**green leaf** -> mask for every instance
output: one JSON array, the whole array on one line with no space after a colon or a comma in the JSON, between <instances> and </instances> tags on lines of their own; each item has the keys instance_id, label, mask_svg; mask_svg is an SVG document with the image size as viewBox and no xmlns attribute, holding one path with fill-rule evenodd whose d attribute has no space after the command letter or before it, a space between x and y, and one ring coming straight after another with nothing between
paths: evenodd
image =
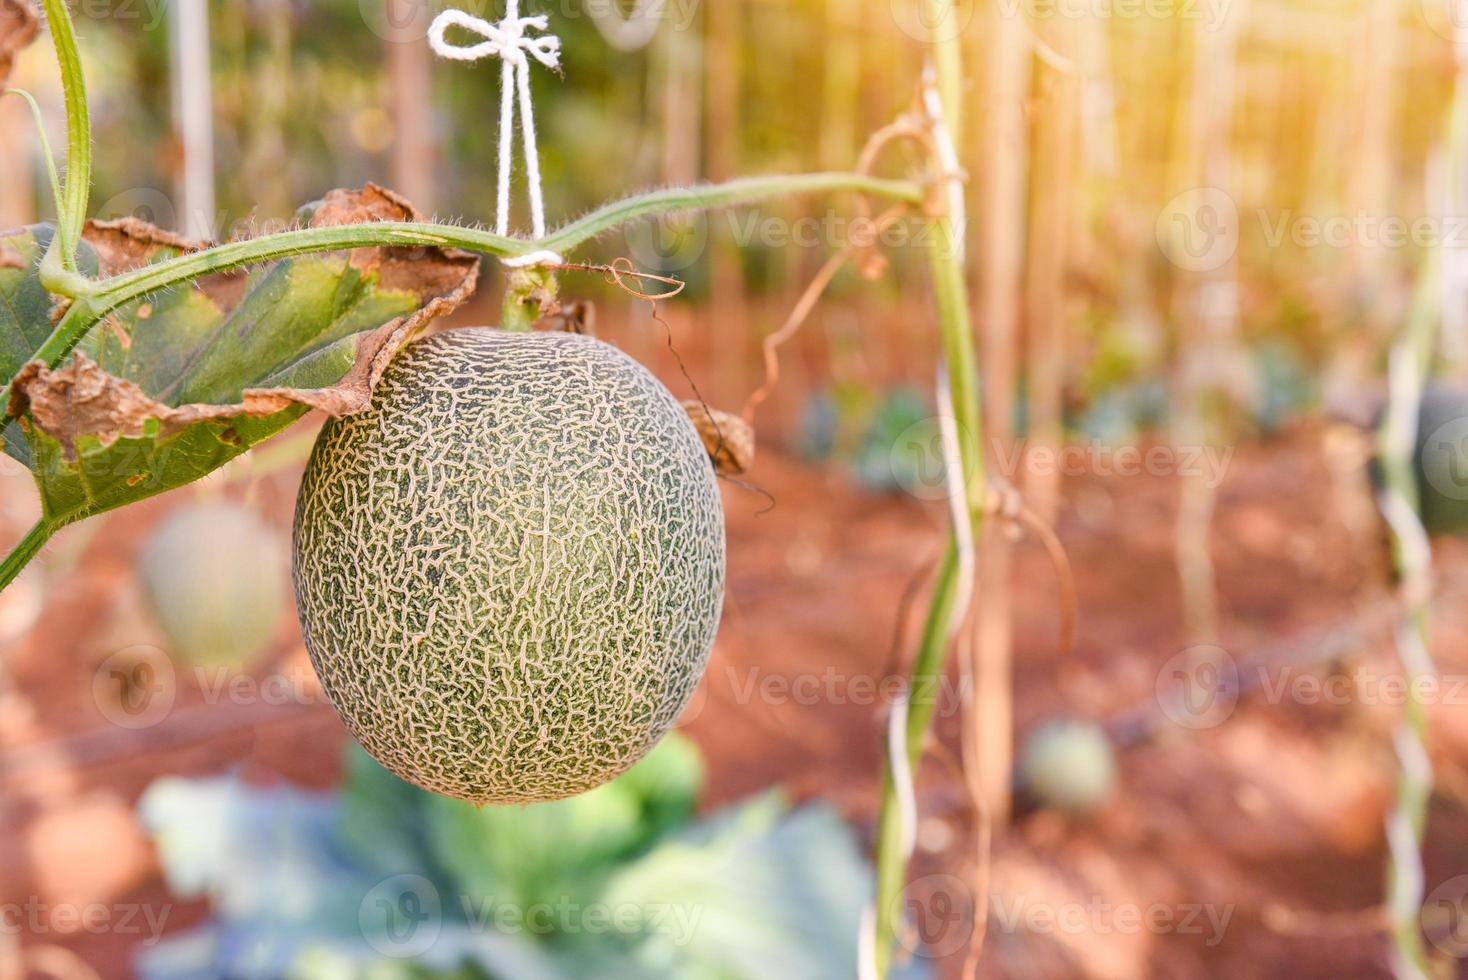
<instances>
[{"instance_id":1,"label":"green leaf","mask_svg":"<svg viewBox=\"0 0 1468 980\"><path fill-rule=\"evenodd\" d=\"M600 900L615 910L639 910L641 943L635 949L647 976L743 978L786 977L836 980L857 975L856 950L862 905L871 891L871 876L851 831L834 811L813 805L791 813L778 793L769 793L739 805L660 844L643 858L621 867L608 884Z\"/></svg>"},{"instance_id":2,"label":"green leaf","mask_svg":"<svg viewBox=\"0 0 1468 980\"><path fill-rule=\"evenodd\" d=\"M693 744L675 733L668 736L632 769L603 786L571 798L522 806L492 806L480 808L447 797L427 796L424 804L429 845L446 875L454 879L463 893L473 898L528 905L568 895L591 896L599 882L618 862L644 850L689 818L702 776L702 763Z\"/></svg>"},{"instance_id":3,"label":"green leaf","mask_svg":"<svg viewBox=\"0 0 1468 980\"><path fill-rule=\"evenodd\" d=\"M373 385L393 353L429 320L458 306L473 291L479 260L467 253L433 248L373 249L294 256L245 273L222 274L173 286L119 309L91 330L68 363L54 370L29 359L50 333L53 300L39 284L38 267L52 236L51 229L37 226L0 237L0 371L14 380L21 417L5 430L5 449L36 475L47 521L61 525L195 481L288 426L314 407L339 415L365 408ZM191 244L132 220L89 224L79 256L81 267L111 276L177 255ZM410 206L371 185L362 191L336 191L309 212L313 226L413 217Z\"/></svg>"}]
</instances>

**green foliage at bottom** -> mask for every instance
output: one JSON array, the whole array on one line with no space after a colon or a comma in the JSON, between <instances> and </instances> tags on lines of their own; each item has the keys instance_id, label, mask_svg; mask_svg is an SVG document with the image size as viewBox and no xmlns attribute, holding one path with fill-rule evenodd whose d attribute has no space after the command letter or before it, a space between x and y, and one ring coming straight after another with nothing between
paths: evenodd
<instances>
[{"instance_id":1,"label":"green foliage at bottom","mask_svg":"<svg viewBox=\"0 0 1468 980\"><path fill-rule=\"evenodd\" d=\"M819 805L793 810L776 794L763 795L701 821L692 814L703 775L693 745L674 734L624 776L580 797L529 806L481 808L424 792L396 779L354 747L346 787L338 794L249 786L233 778L158 780L139 805L157 843L170 888L181 897L208 897L214 916L205 925L141 951L136 968L146 980L210 978L317 980L564 980L594 976L601 980L736 980L775 977L844 980L854 975L859 918L872 884L849 828Z\"/></svg>"}]
</instances>

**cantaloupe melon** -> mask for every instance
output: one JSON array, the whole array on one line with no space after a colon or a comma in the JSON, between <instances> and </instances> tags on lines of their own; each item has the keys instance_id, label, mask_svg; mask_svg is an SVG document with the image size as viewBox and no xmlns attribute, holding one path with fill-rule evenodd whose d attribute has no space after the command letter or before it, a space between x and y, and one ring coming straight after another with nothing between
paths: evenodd
<instances>
[{"instance_id":1,"label":"cantaloupe melon","mask_svg":"<svg viewBox=\"0 0 1468 980\"><path fill-rule=\"evenodd\" d=\"M689 417L659 381L615 347L584 336L468 328L435 334L404 349L382 378L368 411L326 423L314 448L298 497L294 536L294 579L301 626L315 671L350 732L383 766L423 788L478 803L534 802L564 797L598 786L632 766L672 726L703 673L719 621L724 581L725 529L715 473Z\"/></svg>"},{"instance_id":2,"label":"cantaloupe melon","mask_svg":"<svg viewBox=\"0 0 1468 980\"><path fill-rule=\"evenodd\" d=\"M150 536L139 559L140 582L155 618L167 638L171 656L194 666L245 666L264 650L273 633L285 598L286 559L283 537L244 507L226 500L181 507L164 520Z\"/></svg>"},{"instance_id":3,"label":"cantaloupe melon","mask_svg":"<svg viewBox=\"0 0 1468 980\"><path fill-rule=\"evenodd\" d=\"M1077 814L1093 812L1106 802L1114 788L1116 763L1111 743L1100 726L1084 721L1064 719L1048 722L1035 729L1026 740L1020 762L1021 785L1043 806Z\"/></svg>"}]
</instances>

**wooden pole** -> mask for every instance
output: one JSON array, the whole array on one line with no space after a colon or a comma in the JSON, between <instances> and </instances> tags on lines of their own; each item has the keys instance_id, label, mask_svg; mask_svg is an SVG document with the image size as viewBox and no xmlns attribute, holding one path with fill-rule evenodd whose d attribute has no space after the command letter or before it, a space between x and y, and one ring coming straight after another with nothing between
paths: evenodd
<instances>
[{"instance_id":1,"label":"wooden pole","mask_svg":"<svg viewBox=\"0 0 1468 980\"><path fill-rule=\"evenodd\" d=\"M1025 298L1027 335L1029 423L1027 449L1056 458L1061 446L1066 322L1069 313L1066 294L1077 203L1076 149L1080 122L1081 75L1077 60L1079 27L1069 15L1051 19L1045 40L1054 52L1071 61L1069 66L1044 65L1041 69L1034 119L1031 207ZM1054 466L1028 468L1024 476L1025 497L1030 508L1049 524L1054 521L1060 494L1060 470Z\"/></svg>"},{"instance_id":2,"label":"wooden pole","mask_svg":"<svg viewBox=\"0 0 1468 980\"><path fill-rule=\"evenodd\" d=\"M1183 330L1174 391L1175 407L1174 444L1181 447L1204 447L1218 435L1209 397L1228 391L1229 379L1219 374L1236 350L1238 313L1237 258L1230 250L1202 257L1197 267L1183 270L1176 296ZM1189 125L1182 158L1193 178L1189 183L1208 197L1198 197L1212 210L1231 208L1236 232L1239 210L1232 198L1230 132L1235 98L1237 43L1247 11L1245 0L1238 0L1219 24L1199 20L1194 36L1194 60L1187 112ZM1211 545L1211 526L1217 487L1201 474L1180 474L1180 499L1174 544L1183 602L1184 631L1189 643L1213 642L1218 637L1218 613ZM1200 228L1210 221L1201 213L1191 216Z\"/></svg>"},{"instance_id":3,"label":"wooden pole","mask_svg":"<svg viewBox=\"0 0 1468 980\"><path fill-rule=\"evenodd\" d=\"M215 169L209 17L207 0L171 0L169 10L171 32L174 127L183 154L177 184L179 232L198 239L212 239L216 232Z\"/></svg>"},{"instance_id":4,"label":"wooden pole","mask_svg":"<svg viewBox=\"0 0 1468 980\"><path fill-rule=\"evenodd\" d=\"M386 64L391 90L391 114L394 124L390 168L392 186L424 214L434 214L437 205L435 176L438 168L438 146L429 109L434 103L431 90L431 52L424 38L429 26L431 6L415 0L386 0L388 25L385 41Z\"/></svg>"},{"instance_id":5,"label":"wooden pole","mask_svg":"<svg viewBox=\"0 0 1468 980\"><path fill-rule=\"evenodd\" d=\"M970 60L988 66L984 78L982 124L972 127L978 141L969 159L987 162L981 174L977 218L979 275L978 325L984 386L985 436L991 459L1010 459L1015 439L1016 378L1025 231L1026 171L1029 153L1028 107L1032 65L1031 42L1023 20L995 6L982 33L970 27L975 43L983 42L982 56ZM980 793L995 825L1005 823L1012 807L1013 713L1011 546L998 522L985 522L979 557L978 631L970 669L975 682L974 743L979 754L978 779ZM1019 474L1001 473L1006 479L1017 479Z\"/></svg>"},{"instance_id":6,"label":"wooden pole","mask_svg":"<svg viewBox=\"0 0 1468 980\"><path fill-rule=\"evenodd\" d=\"M741 4L720 0L702 5L705 31L705 172L708 179L716 182L730 179L739 170L738 134L740 115ZM713 324L713 350L716 367L717 390L711 395L726 404L743 397L747 387L745 357L748 324L738 249L725 233L720 214L709 214L707 247L710 251L710 308L719 321Z\"/></svg>"}]
</instances>

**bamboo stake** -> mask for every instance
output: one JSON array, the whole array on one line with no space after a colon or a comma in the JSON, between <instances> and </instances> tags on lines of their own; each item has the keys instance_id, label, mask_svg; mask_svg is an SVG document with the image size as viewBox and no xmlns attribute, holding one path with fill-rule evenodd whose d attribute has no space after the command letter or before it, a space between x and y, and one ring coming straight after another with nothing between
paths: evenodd
<instances>
[{"instance_id":1,"label":"bamboo stake","mask_svg":"<svg viewBox=\"0 0 1468 980\"><path fill-rule=\"evenodd\" d=\"M1076 141L1079 134L1081 78L1077 69L1043 68L1042 92L1035 115L1034 160L1031 170L1033 183L1025 298L1028 350L1029 449L1056 456L1062 442L1062 407L1067 309L1066 294L1074 215L1077 209ZM1053 523L1058 505L1060 474L1058 466L1027 470L1024 479L1027 504L1047 524ZM1054 19L1045 40L1051 48L1074 63L1078 50L1079 27L1069 15Z\"/></svg>"},{"instance_id":2,"label":"bamboo stake","mask_svg":"<svg viewBox=\"0 0 1468 980\"><path fill-rule=\"evenodd\" d=\"M1032 66L1031 44L1025 22L1000 6L993 7L985 31L984 127L974 127L979 138L971 158L986 161L978 205L979 287L978 317L984 376L984 412L987 426L983 434L1001 458L1013 458L1009 451L1015 440L1020 299L1022 293L1029 126L1027 109ZM993 823L1003 826L1012 808L1013 725L1011 544L997 523L986 528L980 549L977 640L973 645L971 670L975 685L974 738L978 752L978 786Z\"/></svg>"},{"instance_id":3,"label":"bamboo stake","mask_svg":"<svg viewBox=\"0 0 1468 980\"><path fill-rule=\"evenodd\" d=\"M741 5L729 2L714 2L701 5L704 20L705 112L705 177L716 182L731 179L739 167L738 127L740 122ZM747 307L744 300L741 261L736 245L721 229L723 223L709 219L707 243L710 255L710 305L724 321L714 335L719 399L747 390L743 339L748 333Z\"/></svg>"},{"instance_id":4,"label":"bamboo stake","mask_svg":"<svg viewBox=\"0 0 1468 980\"><path fill-rule=\"evenodd\" d=\"M439 146L432 124L432 114L424 108L432 105L431 50L424 40L429 26L431 7L416 0L385 0L388 31L384 40L387 70L391 93L391 112L393 127L390 167L392 185L425 214L435 213Z\"/></svg>"},{"instance_id":5,"label":"bamboo stake","mask_svg":"<svg viewBox=\"0 0 1468 980\"><path fill-rule=\"evenodd\" d=\"M1235 256L1231 253L1208 258L1204 267L1182 277L1178 294L1183 334L1175 385L1176 420L1174 426L1174 444L1185 447L1204 447L1215 435L1216 426L1210 423L1209 397L1226 389L1217 372L1225 364L1236 343L1238 307ZM1228 196L1231 183L1230 135L1236 80L1236 45L1246 13L1245 0L1238 0L1219 25L1199 20L1194 33L1195 50L1189 108L1190 133L1183 155L1196 177L1196 186L1211 194ZM1180 475L1181 492L1174 544L1183 602L1184 630L1190 643L1212 642L1218 635L1218 609L1210 537L1216 490L1202 474ZM1193 216L1202 225L1202 214Z\"/></svg>"},{"instance_id":6,"label":"bamboo stake","mask_svg":"<svg viewBox=\"0 0 1468 980\"><path fill-rule=\"evenodd\" d=\"M172 48L174 119L175 129L182 148L182 163L178 179L179 231L190 237L206 240L215 237L215 172L211 66L209 51L209 14L206 0L174 0L169 6Z\"/></svg>"}]
</instances>

